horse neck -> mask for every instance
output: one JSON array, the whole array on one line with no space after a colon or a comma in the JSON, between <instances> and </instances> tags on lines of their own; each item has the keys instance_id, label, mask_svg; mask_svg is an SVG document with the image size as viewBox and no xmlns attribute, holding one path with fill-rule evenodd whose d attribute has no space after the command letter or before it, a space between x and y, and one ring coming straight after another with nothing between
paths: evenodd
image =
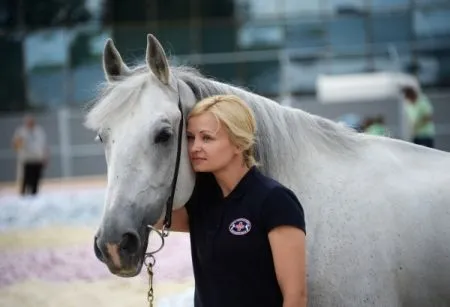
<instances>
[{"instance_id":1,"label":"horse neck","mask_svg":"<svg viewBox=\"0 0 450 307\"><path fill-rule=\"evenodd\" d=\"M327 119L307 113L299 109L282 106L274 101L227 84L203 78L198 78L190 84L197 84L196 92L199 99L218 94L235 94L248 103L255 114L258 129L256 151L263 171L268 174L286 183L300 180L299 174L317 170L326 161L331 161L339 156L351 156L355 151L358 138L356 133L351 132L342 126Z\"/></svg>"},{"instance_id":2,"label":"horse neck","mask_svg":"<svg viewBox=\"0 0 450 307\"><path fill-rule=\"evenodd\" d=\"M352 139L347 139L344 133L341 134L339 128L332 122L317 116L312 115L301 110L282 106L266 99L262 99L254 104L253 107L257 120L259 132L258 149L261 153L261 160L267 164L269 173L279 178L287 176L291 178L282 178L287 182L294 180L298 181L299 173L306 173L310 170L316 170L324 165L324 160L327 163L339 157L343 152L351 152L353 144Z\"/></svg>"},{"instance_id":3,"label":"horse neck","mask_svg":"<svg viewBox=\"0 0 450 307\"><path fill-rule=\"evenodd\" d=\"M243 97L251 105L257 119L259 132L259 148L264 162L268 164L268 172L276 175L287 174L294 172L303 172L310 168L317 169L317 164L342 158L354 156L356 149L362 145L361 139L358 134L330 120L306 112L300 109L283 106L271 100L257 95L244 92ZM298 180L297 174L293 176Z\"/></svg>"}]
</instances>

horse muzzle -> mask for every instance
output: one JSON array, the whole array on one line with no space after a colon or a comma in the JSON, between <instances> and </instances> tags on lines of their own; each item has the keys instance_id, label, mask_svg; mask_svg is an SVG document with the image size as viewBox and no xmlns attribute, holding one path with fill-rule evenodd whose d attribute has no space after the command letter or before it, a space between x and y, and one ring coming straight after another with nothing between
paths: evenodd
<instances>
[{"instance_id":1,"label":"horse muzzle","mask_svg":"<svg viewBox=\"0 0 450 307\"><path fill-rule=\"evenodd\" d=\"M139 274L142 268L144 257L148 242L148 231L142 231L144 232L141 236L136 232L132 231L128 231L121 236L120 240L106 240L107 236L102 236L102 233L94 237L94 251L96 256L101 262L105 263L112 274L122 277L133 277Z\"/></svg>"}]
</instances>

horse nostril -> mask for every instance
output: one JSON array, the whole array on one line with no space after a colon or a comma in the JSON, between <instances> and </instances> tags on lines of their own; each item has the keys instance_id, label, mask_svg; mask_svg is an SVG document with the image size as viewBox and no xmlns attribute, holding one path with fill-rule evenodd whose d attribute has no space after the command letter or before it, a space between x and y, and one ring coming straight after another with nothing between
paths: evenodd
<instances>
[{"instance_id":1,"label":"horse nostril","mask_svg":"<svg viewBox=\"0 0 450 307\"><path fill-rule=\"evenodd\" d=\"M125 233L122 238L122 240L119 245L121 250L125 251L129 254L134 254L138 252L140 245L140 240L138 235L133 233Z\"/></svg>"},{"instance_id":2,"label":"horse nostril","mask_svg":"<svg viewBox=\"0 0 450 307\"><path fill-rule=\"evenodd\" d=\"M102 254L101 250L98 245L97 237L95 237L94 240L94 251L96 256L100 261L104 262L105 259L103 253Z\"/></svg>"}]
</instances>

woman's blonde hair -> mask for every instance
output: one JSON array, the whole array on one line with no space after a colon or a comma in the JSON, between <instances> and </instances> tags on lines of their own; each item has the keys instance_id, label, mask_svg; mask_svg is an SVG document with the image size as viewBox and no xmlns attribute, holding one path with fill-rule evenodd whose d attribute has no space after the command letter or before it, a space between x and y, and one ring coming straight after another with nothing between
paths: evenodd
<instances>
[{"instance_id":1,"label":"woman's blonde hair","mask_svg":"<svg viewBox=\"0 0 450 307\"><path fill-rule=\"evenodd\" d=\"M249 168L257 164L254 155L254 151L256 127L256 121L253 112L245 103L242 99L234 95L215 95L204 99L197 103L188 115L188 119L205 113L210 112L215 116L219 123L223 124L232 143L243 151L244 162Z\"/></svg>"}]
</instances>

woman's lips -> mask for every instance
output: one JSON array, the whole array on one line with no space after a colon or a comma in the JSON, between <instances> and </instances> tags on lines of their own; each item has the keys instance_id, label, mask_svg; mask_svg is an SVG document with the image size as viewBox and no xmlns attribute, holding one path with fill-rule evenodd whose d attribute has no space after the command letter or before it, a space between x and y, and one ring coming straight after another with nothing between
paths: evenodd
<instances>
[{"instance_id":1,"label":"woman's lips","mask_svg":"<svg viewBox=\"0 0 450 307\"><path fill-rule=\"evenodd\" d=\"M195 157L191 159L193 163L200 163L207 160L205 159L207 158L201 158Z\"/></svg>"}]
</instances>

